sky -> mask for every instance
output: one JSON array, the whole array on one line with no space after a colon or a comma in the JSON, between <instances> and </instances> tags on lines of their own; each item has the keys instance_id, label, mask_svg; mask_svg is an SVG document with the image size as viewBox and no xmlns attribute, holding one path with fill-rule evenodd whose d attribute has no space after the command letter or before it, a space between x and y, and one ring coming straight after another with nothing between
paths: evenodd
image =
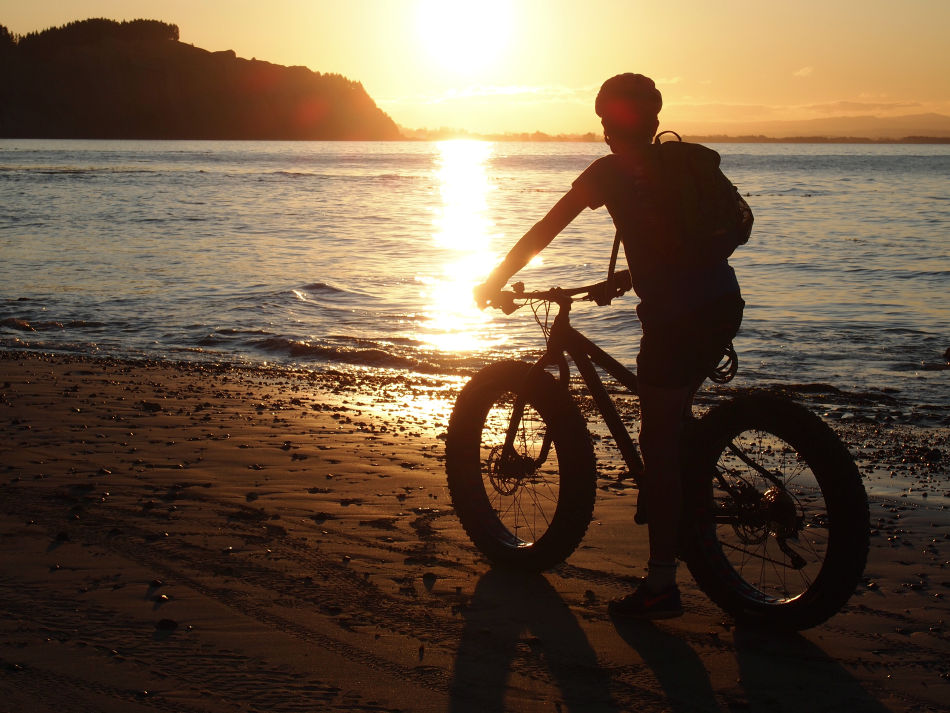
<instances>
[{"instance_id":1,"label":"sky","mask_svg":"<svg viewBox=\"0 0 950 713\"><path fill-rule=\"evenodd\" d=\"M362 83L375 102L401 126L411 129L449 127L478 133L543 132L551 134L601 132L591 106L600 83L611 75L632 70L653 77L664 96L662 125L697 132L781 120L801 120L860 115L884 117L930 113L950 115L950 55L946 38L950 20L950 0L904 0L898 4L881 0L648 0L28 0L0 0L0 23L17 35L91 17L161 20L179 26L181 41L212 51L233 49L239 56L340 74Z\"/></svg>"}]
</instances>

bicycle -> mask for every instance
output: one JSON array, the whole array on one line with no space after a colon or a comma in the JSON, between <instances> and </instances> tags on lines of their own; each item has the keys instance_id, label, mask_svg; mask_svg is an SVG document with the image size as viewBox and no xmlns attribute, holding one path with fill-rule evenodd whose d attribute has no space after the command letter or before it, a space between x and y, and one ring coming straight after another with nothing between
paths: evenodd
<instances>
[{"instance_id":1,"label":"bicycle","mask_svg":"<svg viewBox=\"0 0 950 713\"><path fill-rule=\"evenodd\" d=\"M863 573L869 545L869 510L861 477L847 448L823 421L800 404L773 394L761 392L737 396L696 418L691 407L683 437L683 511L679 553L705 595L738 621L794 630L812 627L828 619L848 601ZM570 357L621 454L630 475L637 480L644 470L639 453L594 365L636 396L637 376L569 324L573 302L589 299L604 305L631 288L628 270L607 281L578 288L525 291L522 283L503 293L499 305L507 314L529 303L547 339L546 349L537 362L500 361L476 373L457 396L446 437L446 470L453 507L473 544L496 566L532 571L548 570L565 560L582 541L593 514L598 474L588 425L571 393ZM720 375L723 381L735 374L734 352ZM549 319L552 306L558 307L552 324Z\"/></svg>"}]
</instances>

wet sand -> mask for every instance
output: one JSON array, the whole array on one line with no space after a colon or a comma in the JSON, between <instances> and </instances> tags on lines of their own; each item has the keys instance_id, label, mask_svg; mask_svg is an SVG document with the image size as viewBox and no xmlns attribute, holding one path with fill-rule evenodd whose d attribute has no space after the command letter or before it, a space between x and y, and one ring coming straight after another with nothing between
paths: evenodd
<instances>
[{"instance_id":1,"label":"wet sand","mask_svg":"<svg viewBox=\"0 0 950 713\"><path fill-rule=\"evenodd\" d=\"M492 571L463 535L444 488L442 435L451 393L433 382L392 374L299 374L225 367L0 353L0 605L0 710L10 711L663 711L941 711L950 702L950 523L945 504L948 462L947 430L860 423L839 426L869 478L869 488L899 475L923 484L905 497L872 497L872 544L865 580L844 610L822 626L794 636L737 628L696 588L683 566L679 577L688 613L680 619L617 629L606 615L606 601L627 591L645 570L645 530L632 526L632 493L604 477L589 535L568 562L542 576L518 576Z\"/></svg>"}]
</instances>

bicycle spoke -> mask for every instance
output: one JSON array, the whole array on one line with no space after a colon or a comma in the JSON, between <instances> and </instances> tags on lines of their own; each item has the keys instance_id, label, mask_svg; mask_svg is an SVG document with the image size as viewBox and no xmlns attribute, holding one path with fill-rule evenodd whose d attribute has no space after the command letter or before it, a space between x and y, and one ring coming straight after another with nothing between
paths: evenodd
<instances>
[{"instance_id":1,"label":"bicycle spoke","mask_svg":"<svg viewBox=\"0 0 950 713\"><path fill-rule=\"evenodd\" d=\"M526 545L537 541L551 525L559 497L559 478L556 449L552 447L547 456L544 471L534 470L540 466L535 465L542 449L546 427L543 421L530 405L516 403L513 395L496 402L496 408L487 417L482 441L484 445L482 464L485 488L498 521L516 542ZM517 429L514 434L513 453L502 448L512 420L512 409L519 406L523 409L517 418Z\"/></svg>"},{"instance_id":2,"label":"bicycle spoke","mask_svg":"<svg viewBox=\"0 0 950 713\"><path fill-rule=\"evenodd\" d=\"M810 587L824 560L827 549L827 530L811 527L809 523L827 517L824 502L814 474L787 444L768 433L751 431L739 434L721 454L720 467L724 481L717 482L718 513L714 517L718 538L726 556L739 576L765 596L776 601L787 601L799 596ZM778 538L788 538L792 541L782 546Z\"/></svg>"},{"instance_id":3,"label":"bicycle spoke","mask_svg":"<svg viewBox=\"0 0 950 713\"><path fill-rule=\"evenodd\" d=\"M721 546L726 549L743 554L760 562L760 567L764 567L768 564L779 565L791 569L787 563L776 560L765 554L752 551L727 542L720 542ZM741 575L742 565L737 565L736 568Z\"/></svg>"}]
</instances>

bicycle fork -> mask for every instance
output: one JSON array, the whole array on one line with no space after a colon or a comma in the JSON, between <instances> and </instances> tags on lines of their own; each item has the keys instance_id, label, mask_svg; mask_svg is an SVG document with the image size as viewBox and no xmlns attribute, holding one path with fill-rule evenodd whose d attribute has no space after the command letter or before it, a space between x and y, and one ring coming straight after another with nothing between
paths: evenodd
<instances>
[{"instance_id":1,"label":"bicycle fork","mask_svg":"<svg viewBox=\"0 0 950 713\"><path fill-rule=\"evenodd\" d=\"M628 372L605 353L581 336L577 336L587 342L585 352L571 353L572 358L588 388L627 466L628 474L638 484L643 471L643 465L637 449L595 369L588 350L597 350L592 353L610 374L635 393L637 382L630 380ZM513 466L519 461L514 445L521 426L526 400L519 394L515 400L509 420L502 452L502 462ZM543 371L548 364L556 363L559 370L558 384L569 393L570 371L563 353L558 353L556 360L552 359L549 352L536 363L528 376L529 381L536 370ZM553 439L553 434L546 430L538 456L533 461L534 468L540 467L547 459Z\"/></svg>"},{"instance_id":2,"label":"bicycle fork","mask_svg":"<svg viewBox=\"0 0 950 713\"><path fill-rule=\"evenodd\" d=\"M518 456L515 447L515 442L521 427L525 408L527 402L524 396L518 394L515 398L507 428L501 456L501 465L507 476L523 477L532 474L524 470L530 460L530 472L534 471L541 467L547 459L553 442L553 434L546 428L541 447L536 458L532 459ZM532 369L528 375L528 382L537 371L543 371L547 358L543 357Z\"/></svg>"},{"instance_id":3,"label":"bicycle fork","mask_svg":"<svg viewBox=\"0 0 950 713\"><path fill-rule=\"evenodd\" d=\"M515 447L515 443L522 425L523 416L526 400L521 396L517 396L513 405L501 454L500 465L504 476L522 478L532 475L546 461L553 441L553 437L549 430L545 431L541 447L536 458L530 458L526 456L519 456Z\"/></svg>"}]
</instances>

